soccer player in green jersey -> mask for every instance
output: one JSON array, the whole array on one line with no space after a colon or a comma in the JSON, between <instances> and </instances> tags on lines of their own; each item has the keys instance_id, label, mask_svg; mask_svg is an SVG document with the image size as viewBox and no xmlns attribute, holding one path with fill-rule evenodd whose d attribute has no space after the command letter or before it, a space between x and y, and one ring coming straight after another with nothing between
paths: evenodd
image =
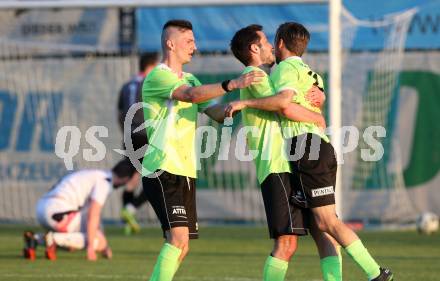
<instances>
[{"instance_id":1,"label":"soccer player in green jersey","mask_svg":"<svg viewBox=\"0 0 440 281\"><path fill-rule=\"evenodd\" d=\"M172 279L180 264L188 252L190 238L197 238L198 234L195 195L196 164L195 141L196 123L198 112L203 112L217 121L223 121L224 116L223 107L213 105L209 100L222 96L227 92L236 89L246 87L259 80L262 74L254 72L247 73L236 79L230 80L215 84L201 85L197 78L191 74L182 71L183 65L190 62L196 47L191 23L184 20L171 20L164 25L162 33L162 47L163 57L162 62L151 71L144 81L142 93L142 97L144 104L144 114L149 142L143 161L143 179L144 191L160 221L166 241L161 250L149 281L168 281Z\"/></svg>"},{"instance_id":2,"label":"soccer player in green jersey","mask_svg":"<svg viewBox=\"0 0 440 281\"><path fill-rule=\"evenodd\" d=\"M369 280L376 281L393 281L393 275L390 270L380 267L364 246L358 236L337 217L335 209L334 188L336 179L337 163L334 150L328 139L315 124L306 122L296 122L282 117L283 136L291 143L290 155L299 148L304 148L302 157L296 160L290 159L290 164L293 174L293 184L296 194L295 199L311 210L318 227L322 231L327 233L337 241L366 274ZM280 111L289 117L289 104L293 102L315 111L319 112L319 108L312 106L305 97L305 93L313 85L323 88L322 79L315 73L302 61L301 57L305 51L310 38L310 34L305 27L298 23L290 22L280 25L276 33L275 42L275 56L279 64L271 76L276 95L268 97L231 103L226 111L230 116L235 110L240 110L247 107L271 111Z\"/></svg>"},{"instance_id":3,"label":"soccer player in green jersey","mask_svg":"<svg viewBox=\"0 0 440 281\"><path fill-rule=\"evenodd\" d=\"M282 136L279 116L273 112L249 108L243 108L242 115L244 126L249 126L255 128L254 133L247 136L248 149L254 153L258 180L261 186L262 195L265 208L270 238L274 239L274 247L265 264L263 274L263 281L281 281L285 279L288 263L296 250L297 242L297 236L307 234L307 228L309 228L318 248L321 259L324 281L341 281L341 267L337 247L336 242L317 228L315 223L307 221L312 218L309 210L300 208L294 201L292 196L294 195L290 180L291 170L285 154L284 141ZM237 31L231 41L231 49L235 57L246 66L243 72L258 71L264 72L260 67L264 65L274 65L273 47L268 41L260 25L251 25ZM260 82L240 90L240 99L244 100L265 97L274 95L274 90L268 75L266 74ZM289 106L295 120L301 120L319 124L323 126L323 118L321 114L309 110L302 106L291 102Z\"/></svg>"}]
</instances>

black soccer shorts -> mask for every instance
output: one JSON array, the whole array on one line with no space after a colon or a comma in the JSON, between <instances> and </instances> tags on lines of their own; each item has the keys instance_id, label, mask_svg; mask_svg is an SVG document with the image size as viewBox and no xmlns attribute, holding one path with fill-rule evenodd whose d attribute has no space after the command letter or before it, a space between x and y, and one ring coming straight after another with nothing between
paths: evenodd
<instances>
[{"instance_id":1,"label":"black soccer shorts","mask_svg":"<svg viewBox=\"0 0 440 281\"><path fill-rule=\"evenodd\" d=\"M291 175L288 173L273 173L268 175L261 185L261 189L267 220L270 238L275 239L283 235L307 235L307 229L309 217L308 211L295 206L290 199L293 191L291 187L290 179Z\"/></svg>"},{"instance_id":2,"label":"black soccer shorts","mask_svg":"<svg viewBox=\"0 0 440 281\"><path fill-rule=\"evenodd\" d=\"M298 159L289 161L292 170L291 179L293 185L294 193L291 199L297 205L307 208L313 208L335 204L335 190L337 166L337 162L334 149L331 144L324 141L317 135L308 133L293 138L290 147L290 156L295 155L295 150L297 159L300 155L300 151L304 152L303 156Z\"/></svg>"},{"instance_id":3,"label":"black soccer shorts","mask_svg":"<svg viewBox=\"0 0 440 281\"><path fill-rule=\"evenodd\" d=\"M143 177L143 191L147 197L157 216L160 221L165 238L165 232L174 227L179 227L183 226L189 228L189 238L194 239L198 238L198 229L196 207L196 202L195 179L183 176L171 174L165 171L156 171L154 177Z\"/></svg>"}]
</instances>

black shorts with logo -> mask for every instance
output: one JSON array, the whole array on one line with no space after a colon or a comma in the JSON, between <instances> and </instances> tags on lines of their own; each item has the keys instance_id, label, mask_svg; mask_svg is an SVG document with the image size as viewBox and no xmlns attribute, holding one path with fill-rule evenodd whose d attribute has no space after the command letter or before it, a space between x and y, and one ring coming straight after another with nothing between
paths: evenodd
<instances>
[{"instance_id":1,"label":"black shorts with logo","mask_svg":"<svg viewBox=\"0 0 440 281\"><path fill-rule=\"evenodd\" d=\"M291 199L293 192L290 181L291 173L273 173L268 175L261 185L261 189L267 220L270 238L275 239L283 235L307 235L308 221L309 217L308 210L302 209L294 205Z\"/></svg>"},{"instance_id":2,"label":"black shorts with logo","mask_svg":"<svg viewBox=\"0 0 440 281\"><path fill-rule=\"evenodd\" d=\"M165 238L165 232L171 228L184 226L189 228L189 235L190 239L194 239L198 238L198 229L196 207L195 179L184 176L176 175L163 171L158 171L148 177L143 177L143 190L153 208L161 223Z\"/></svg>"},{"instance_id":3,"label":"black shorts with logo","mask_svg":"<svg viewBox=\"0 0 440 281\"><path fill-rule=\"evenodd\" d=\"M324 141L317 135L308 133L293 138L290 147L290 157L295 156L295 160L290 159L290 164L292 172L292 181L294 192L292 199L297 205L307 208L313 208L335 204L335 196L334 191L336 182L337 162L334 149L331 144ZM303 156L301 157L301 151L304 152Z\"/></svg>"}]
</instances>

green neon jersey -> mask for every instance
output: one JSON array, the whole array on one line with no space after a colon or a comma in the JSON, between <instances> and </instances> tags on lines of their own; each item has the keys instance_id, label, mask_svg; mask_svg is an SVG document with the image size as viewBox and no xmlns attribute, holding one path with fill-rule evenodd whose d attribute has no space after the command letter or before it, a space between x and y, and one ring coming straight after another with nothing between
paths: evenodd
<instances>
[{"instance_id":1,"label":"green neon jersey","mask_svg":"<svg viewBox=\"0 0 440 281\"><path fill-rule=\"evenodd\" d=\"M267 176L272 173L277 173L290 172L289 164L285 155L284 144L284 140L282 136L279 116L274 112L265 111L251 108L246 108L242 110L243 125L249 128L247 136L247 142L249 150L253 155L256 167L258 181L262 183ZM240 91L240 100L260 98L274 95L273 86L267 74L258 84L254 84ZM265 72L257 67L248 66L244 69L243 74L247 73L254 70Z\"/></svg>"},{"instance_id":2,"label":"green neon jersey","mask_svg":"<svg viewBox=\"0 0 440 281\"><path fill-rule=\"evenodd\" d=\"M202 85L198 79L190 73L185 73L179 78L177 74L164 64L160 64L154 68L146 78L143 85L142 92L142 99L144 103L144 114L149 145L143 159L143 175L147 175L161 169L173 174L197 178L195 139L197 118L198 112L202 112L212 104L212 101L197 104L184 102L171 99L172 92L183 85L196 86Z\"/></svg>"},{"instance_id":3,"label":"green neon jersey","mask_svg":"<svg viewBox=\"0 0 440 281\"><path fill-rule=\"evenodd\" d=\"M318 74L312 71L308 65L304 63L300 57L293 56L282 61L271 74L271 78L276 94L284 90L293 90L295 94L292 101L310 110L321 113L320 109L311 105L309 101L306 100L306 93L314 84L324 90L323 79ZM316 124L307 122L299 122L293 121L284 117L281 117L281 124L283 132L285 138L291 138L306 133L311 133L319 135L324 141L329 142L328 138Z\"/></svg>"}]
</instances>

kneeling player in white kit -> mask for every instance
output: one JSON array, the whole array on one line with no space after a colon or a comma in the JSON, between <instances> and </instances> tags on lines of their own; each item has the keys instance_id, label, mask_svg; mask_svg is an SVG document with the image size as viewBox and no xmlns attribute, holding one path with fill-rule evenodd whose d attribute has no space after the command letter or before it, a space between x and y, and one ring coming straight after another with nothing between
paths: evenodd
<instances>
[{"instance_id":1,"label":"kneeling player in white kit","mask_svg":"<svg viewBox=\"0 0 440 281\"><path fill-rule=\"evenodd\" d=\"M101 210L108 196L113 189L125 185L131 178L136 170L128 160L122 160L111 170L84 169L74 172L65 176L47 193L38 201L36 210L39 223L50 232L45 235L34 234L29 231L24 233L26 245L24 251L25 258L35 259L35 248L37 244L46 244L46 257L51 260L56 260L56 246L71 249L87 249L87 259L92 261L97 259L96 251L102 253L104 257L111 258L112 253L100 224Z\"/></svg>"}]
</instances>

